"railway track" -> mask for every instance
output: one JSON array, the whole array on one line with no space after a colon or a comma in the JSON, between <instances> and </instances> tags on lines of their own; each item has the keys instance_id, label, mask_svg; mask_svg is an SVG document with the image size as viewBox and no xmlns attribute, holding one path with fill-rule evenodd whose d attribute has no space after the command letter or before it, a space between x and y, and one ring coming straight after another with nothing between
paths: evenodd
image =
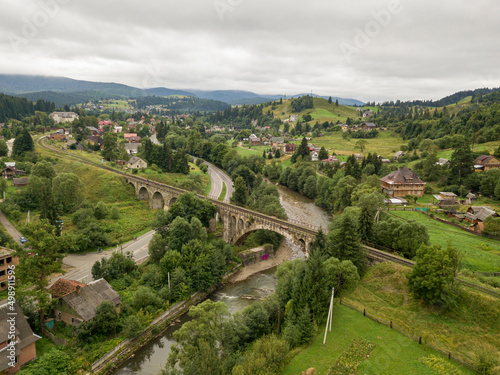
<instances>
[{"instance_id":1,"label":"railway track","mask_svg":"<svg viewBox=\"0 0 500 375\"><path fill-rule=\"evenodd\" d=\"M45 136L39 138L36 142L38 146L48 151L56 153L56 155L63 154L70 159L124 176L125 178L137 180L152 186L166 187L180 194L190 192L179 188L157 182L147 181L141 177L137 177L130 174L89 160L84 158L56 148L47 144ZM320 228L315 227L302 223L284 220L276 218L251 210L215 199L197 194L198 198L210 200L216 206L222 206L229 210L241 211L265 221L270 222L276 225L284 226L313 235L317 233ZM362 244L361 246L367 250L369 258L380 261L388 261L400 264L409 267L413 267L415 262L381 250ZM456 281L465 286L490 295L495 297L500 298L500 292L496 291L468 281L461 278L456 278Z\"/></svg>"}]
</instances>

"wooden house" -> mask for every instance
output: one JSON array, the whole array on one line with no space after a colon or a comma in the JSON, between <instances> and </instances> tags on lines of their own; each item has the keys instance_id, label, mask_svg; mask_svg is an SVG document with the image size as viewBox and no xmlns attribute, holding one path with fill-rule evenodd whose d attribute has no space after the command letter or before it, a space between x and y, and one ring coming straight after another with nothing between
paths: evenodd
<instances>
[{"instance_id":1,"label":"wooden house","mask_svg":"<svg viewBox=\"0 0 500 375\"><path fill-rule=\"evenodd\" d=\"M433 195L433 197L437 200L437 204L440 206L453 206L458 205L457 199L457 195L451 192L440 192L440 194L438 195Z\"/></svg>"},{"instance_id":2,"label":"wooden house","mask_svg":"<svg viewBox=\"0 0 500 375\"><path fill-rule=\"evenodd\" d=\"M475 159L474 162L474 167L475 171L487 171L490 169L500 169L500 159L499 161L496 157L489 155L481 155Z\"/></svg>"},{"instance_id":3,"label":"wooden house","mask_svg":"<svg viewBox=\"0 0 500 375\"><path fill-rule=\"evenodd\" d=\"M84 284L77 281L65 279L60 279L49 288L52 298L58 300L54 309L56 321L62 321L69 325L77 325L92 320L95 316L99 305L104 301L111 301L114 305L117 311L120 312L121 306L121 300L118 294L116 293L105 279L99 279L88 284Z\"/></svg>"},{"instance_id":4,"label":"wooden house","mask_svg":"<svg viewBox=\"0 0 500 375\"><path fill-rule=\"evenodd\" d=\"M414 172L407 168L403 167L381 178L381 184L382 192L392 197L402 197L409 195L420 197L424 195L424 190L426 183L420 179L420 177Z\"/></svg>"},{"instance_id":5,"label":"wooden house","mask_svg":"<svg viewBox=\"0 0 500 375\"><path fill-rule=\"evenodd\" d=\"M36 349L36 343L41 337L35 334L31 328L23 312L17 302L10 305L6 299L0 302L0 374L7 375L11 375L16 373L27 363L37 358ZM11 332L10 329L13 316L15 320L14 331L14 341L9 337Z\"/></svg>"}]
</instances>

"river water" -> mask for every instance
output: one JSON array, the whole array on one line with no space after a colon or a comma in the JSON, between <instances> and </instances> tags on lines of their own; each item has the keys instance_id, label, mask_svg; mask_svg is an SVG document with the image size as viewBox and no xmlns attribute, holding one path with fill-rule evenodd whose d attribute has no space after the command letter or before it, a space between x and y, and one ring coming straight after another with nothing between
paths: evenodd
<instances>
[{"instance_id":1,"label":"river water","mask_svg":"<svg viewBox=\"0 0 500 375\"><path fill-rule=\"evenodd\" d=\"M228 310L232 313L243 310L257 299L264 298L274 292L276 285L275 268L257 273L242 281L234 283L229 283L209 296L211 300L224 302L228 306ZM173 333L180 328L183 323L191 319L185 313L175 325L168 328L162 336L150 342L136 353L134 357L128 360L115 371L113 375L129 375L133 374L150 375L157 375L164 367L169 354L171 345L175 342L173 338ZM307 198L282 186L277 186L280 196L281 203L289 218L321 228L326 232L331 217L323 210L314 204L314 201ZM289 255L293 258L303 257L301 250L289 240L284 240L281 246L287 247Z\"/></svg>"}]
</instances>

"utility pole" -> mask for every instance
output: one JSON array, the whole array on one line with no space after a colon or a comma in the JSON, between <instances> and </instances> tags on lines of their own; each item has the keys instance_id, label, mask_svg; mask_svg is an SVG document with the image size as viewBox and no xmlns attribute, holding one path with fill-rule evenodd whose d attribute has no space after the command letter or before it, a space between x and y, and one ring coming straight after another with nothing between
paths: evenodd
<instances>
[{"instance_id":1,"label":"utility pole","mask_svg":"<svg viewBox=\"0 0 500 375\"><path fill-rule=\"evenodd\" d=\"M325 333L323 343L324 346L326 342L327 332L331 332L332 318L333 310L334 292L334 288L332 288L331 300L330 303L327 320L325 329Z\"/></svg>"}]
</instances>

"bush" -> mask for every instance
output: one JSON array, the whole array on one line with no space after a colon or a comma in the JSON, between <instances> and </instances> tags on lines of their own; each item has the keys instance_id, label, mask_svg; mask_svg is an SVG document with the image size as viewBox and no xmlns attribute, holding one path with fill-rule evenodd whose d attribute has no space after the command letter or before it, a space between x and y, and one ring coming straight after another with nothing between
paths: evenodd
<instances>
[{"instance_id":1,"label":"bush","mask_svg":"<svg viewBox=\"0 0 500 375\"><path fill-rule=\"evenodd\" d=\"M136 315L129 315L124 321L124 327L125 327L123 332L127 338L134 338L138 336L142 333L143 327L139 319Z\"/></svg>"}]
</instances>

